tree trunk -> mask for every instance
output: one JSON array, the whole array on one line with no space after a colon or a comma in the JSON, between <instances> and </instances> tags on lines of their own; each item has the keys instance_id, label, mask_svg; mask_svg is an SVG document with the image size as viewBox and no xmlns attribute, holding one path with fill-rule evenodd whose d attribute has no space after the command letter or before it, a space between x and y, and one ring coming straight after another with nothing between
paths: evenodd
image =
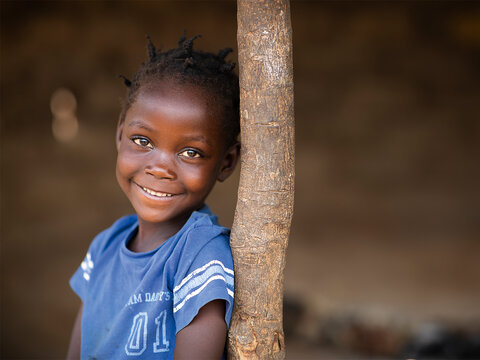
<instances>
[{"instance_id":1,"label":"tree trunk","mask_svg":"<svg viewBox=\"0 0 480 360\"><path fill-rule=\"evenodd\" d=\"M289 0L238 0L238 34L241 110L241 130L242 148L241 171L238 198L231 238L231 244L235 267L235 300L229 336L229 359L283 359L285 355L282 315L283 287L285 256L293 211L294 176L294 125L292 41Z\"/></svg>"}]
</instances>

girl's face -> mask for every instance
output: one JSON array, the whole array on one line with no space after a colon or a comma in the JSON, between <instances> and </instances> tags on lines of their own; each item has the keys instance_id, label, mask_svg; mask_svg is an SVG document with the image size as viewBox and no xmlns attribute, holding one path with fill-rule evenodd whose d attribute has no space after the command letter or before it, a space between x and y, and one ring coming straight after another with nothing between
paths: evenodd
<instances>
[{"instance_id":1,"label":"girl's face","mask_svg":"<svg viewBox=\"0 0 480 360\"><path fill-rule=\"evenodd\" d=\"M135 102L126 113L124 122L119 124L117 135L117 147L118 151L116 173L118 182L130 201L140 219L150 223L183 224L193 211L201 207L217 180L223 181L231 174L235 167L239 153L239 145L226 149L221 126L221 119L217 111L208 111L213 107L209 103L208 93L187 85L177 85L171 82L152 89L140 91Z\"/></svg>"}]
</instances>

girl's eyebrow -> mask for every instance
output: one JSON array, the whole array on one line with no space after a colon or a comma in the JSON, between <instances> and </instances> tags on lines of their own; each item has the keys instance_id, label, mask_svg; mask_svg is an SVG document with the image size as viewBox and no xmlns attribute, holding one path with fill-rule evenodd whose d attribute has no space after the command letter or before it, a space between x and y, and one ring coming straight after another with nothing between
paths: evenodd
<instances>
[{"instance_id":1,"label":"girl's eyebrow","mask_svg":"<svg viewBox=\"0 0 480 360\"><path fill-rule=\"evenodd\" d=\"M152 129L146 125L145 124L144 122L137 120L132 120L128 125L128 127L137 127L142 128L148 131L152 131Z\"/></svg>"},{"instance_id":2,"label":"girl's eyebrow","mask_svg":"<svg viewBox=\"0 0 480 360\"><path fill-rule=\"evenodd\" d=\"M184 140L189 141L199 141L211 146L211 142L208 139L208 138L202 135L194 135L190 136L185 136ZM128 125L129 129L131 127L138 127L144 129L148 131L153 132L154 131L143 122L139 120L132 120Z\"/></svg>"},{"instance_id":3,"label":"girl's eyebrow","mask_svg":"<svg viewBox=\"0 0 480 360\"><path fill-rule=\"evenodd\" d=\"M211 145L211 144L205 136L200 135L198 136L187 136L186 135L185 140L190 141L197 141L205 143L209 145Z\"/></svg>"}]
</instances>

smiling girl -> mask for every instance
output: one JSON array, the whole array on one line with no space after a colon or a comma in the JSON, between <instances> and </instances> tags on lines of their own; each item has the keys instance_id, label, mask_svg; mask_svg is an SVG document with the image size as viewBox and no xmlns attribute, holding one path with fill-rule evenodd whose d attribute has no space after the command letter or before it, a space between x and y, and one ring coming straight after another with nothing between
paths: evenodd
<instances>
[{"instance_id":1,"label":"smiling girl","mask_svg":"<svg viewBox=\"0 0 480 360\"><path fill-rule=\"evenodd\" d=\"M239 131L239 100L238 77L232 72L234 65L223 60L232 49L223 49L217 55L193 50L193 40L181 36L178 48L159 53L149 39L149 59L134 76L132 81L124 78L128 92L117 127L116 142L118 151L116 173L120 186L130 201L136 213L122 218L94 238L83 262L69 282L83 302L75 322L68 355L69 359L219 359L224 355L225 340L233 305L233 264L229 243L229 230L220 225L204 202L216 182L227 179L237 164L240 148L237 138Z\"/></svg>"}]
</instances>

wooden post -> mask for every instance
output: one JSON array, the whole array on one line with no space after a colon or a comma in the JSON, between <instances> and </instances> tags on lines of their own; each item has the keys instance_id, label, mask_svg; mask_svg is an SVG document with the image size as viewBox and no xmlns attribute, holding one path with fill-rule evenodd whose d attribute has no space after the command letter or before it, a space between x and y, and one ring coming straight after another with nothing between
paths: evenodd
<instances>
[{"instance_id":1,"label":"wooden post","mask_svg":"<svg viewBox=\"0 0 480 360\"><path fill-rule=\"evenodd\" d=\"M285 256L293 211L294 179L294 117L293 94L292 37L290 18L290 5L288 0L238 0L238 35L241 110L241 133L242 147L241 170L238 198L231 238L231 244L235 267L235 300L231 326L229 332L229 359L284 359L285 351L282 318L282 309Z\"/></svg>"}]
</instances>

